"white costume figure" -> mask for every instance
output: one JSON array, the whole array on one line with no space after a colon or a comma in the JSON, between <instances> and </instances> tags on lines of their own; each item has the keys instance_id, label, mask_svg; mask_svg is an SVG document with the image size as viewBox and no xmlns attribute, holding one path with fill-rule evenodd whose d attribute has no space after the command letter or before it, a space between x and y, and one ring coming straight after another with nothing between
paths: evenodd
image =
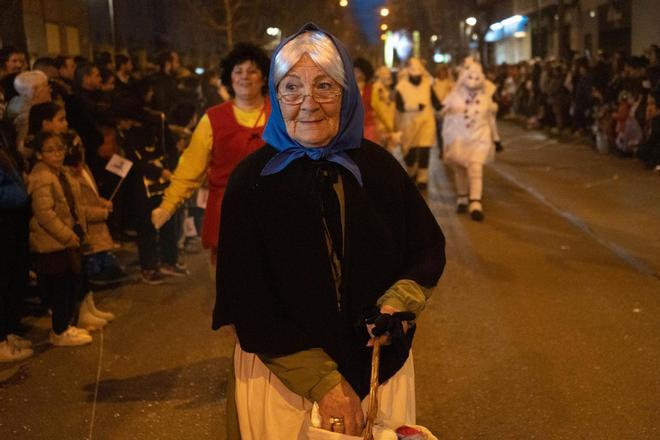
<instances>
[{"instance_id":1,"label":"white costume figure","mask_svg":"<svg viewBox=\"0 0 660 440\"><path fill-rule=\"evenodd\" d=\"M432 89L432 78L419 59L413 57L409 61L404 74L396 86L396 105L397 111L395 121L396 128L402 132L401 147L409 176L415 181L421 190L426 189L428 182L428 170L430 150L436 141L436 130L434 109L440 110L440 103Z\"/></svg>"},{"instance_id":2,"label":"white costume figure","mask_svg":"<svg viewBox=\"0 0 660 440\"><path fill-rule=\"evenodd\" d=\"M496 87L485 78L481 65L468 58L453 89L443 102L444 123L442 133L444 144L444 161L453 167L457 194L457 213L469 211L472 220L481 221L484 217L481 203L483 188L483 165L494 160L494 143L499 141L495 120L498 105L491 99Z\"/></svg>"}]
</instances>

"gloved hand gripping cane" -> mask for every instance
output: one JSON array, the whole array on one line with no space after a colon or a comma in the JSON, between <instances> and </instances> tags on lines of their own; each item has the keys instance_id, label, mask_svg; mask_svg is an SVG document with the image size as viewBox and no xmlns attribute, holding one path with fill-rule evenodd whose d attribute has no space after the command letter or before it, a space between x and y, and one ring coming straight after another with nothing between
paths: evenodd
<instances>
[{"instance_id":1,"label":"gloved hand gripping cane","mask_svg":"<svg viewBox=\"0 0 660 440\"><path fill-rule=\"evenodd\" d=\"M414 321L416 315L411 312L398 312L391 314L380 314L375 317L366 320L367 324L375 324L370 333L374 336L369 344L373 346L369 398L369 408L367 414L365 427L362 435L364 440L374 440L373 431L378 410L378 404L377 393L379 385L379 370L381 337L386 334L389 334L389 338L402 338L404 334L403 322Z\"/></svg>"}]
</instances>

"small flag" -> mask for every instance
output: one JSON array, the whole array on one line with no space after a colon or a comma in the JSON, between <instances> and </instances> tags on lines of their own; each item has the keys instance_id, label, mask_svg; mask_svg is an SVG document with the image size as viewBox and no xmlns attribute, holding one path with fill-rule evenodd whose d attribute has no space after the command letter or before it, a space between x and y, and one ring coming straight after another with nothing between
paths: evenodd
<instances>
[{"instance_id":1,"label":"small flag","mask_svg":"<svg viewBox=\"0 0 660 440\"><path fill-rule=\"evenodd\" d=\"M125 178L132 167L133 166L133 162L114 153L106 166L106 170L122 178Z\"/></svg>"}]
</instances>

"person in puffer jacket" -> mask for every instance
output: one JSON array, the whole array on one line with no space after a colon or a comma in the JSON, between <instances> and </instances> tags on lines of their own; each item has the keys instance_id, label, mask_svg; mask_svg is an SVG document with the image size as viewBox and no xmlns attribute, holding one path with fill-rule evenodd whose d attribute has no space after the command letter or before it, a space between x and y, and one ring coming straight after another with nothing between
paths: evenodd
<instances>
[{"instance_id":1,"label":"person in puffer jacket","mask_svg":"<svg viewBox=\"0 0 660 440\"><path fill-rule=\"evenodd\" d=\"M113 314L101 311L96 308L89 286L89 280L97 284L112 284L124 280L127 276L110 250L115 246L106 223L113 203L100 197L97 184L89 167L85 164L84 148L81 139L75 131L68 129L65 108L51 101L33 106L30 111L29 132L33 134L41 131L60 135L65 145L66 150L64 162L73 177L81 186L81 203L85 208L88 219L87 224L86 244L82 261L82 272L76 291L78 326L90 330L96 330L101 328L114 318Z\"/></svg>"},{"instance_id":2,"label":"person in puffer jacket","mask_svg":"<svg viewBox=\"0 0 660 440\"><path fill-rule=\"evenodd\" d=\"M32 198L33 215L29 223L30 233L30 249L34 256L34 262L40 286L52 300L52 329L49 336L50 342L56 346L74 346L92 343L92 338L88 332L71 325L74 318L76 289L80 282L82 258L82 245L85 237L86 221L86 213L80 199L80 187L76 180L71 177L64 166L64 161L66 149L61 137L55 133L39 132L32 143L38 161L30 173L28 187L28 193Z\"/></svg>"}]
</instances>

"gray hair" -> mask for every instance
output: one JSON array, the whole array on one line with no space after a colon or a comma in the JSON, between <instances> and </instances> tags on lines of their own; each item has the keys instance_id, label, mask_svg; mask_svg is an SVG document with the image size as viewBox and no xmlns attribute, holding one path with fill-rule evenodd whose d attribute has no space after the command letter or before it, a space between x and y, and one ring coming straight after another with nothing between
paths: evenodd
<instances>
[{"instance_id":1,"label":"gray hair","mask_svg":"<svg viewBox=\"0 0 660 440\"><path fill-rule=\"evenodd\" d=\"M344 69L344 65L337 49L331 39L323 33L318 31L307 31L297 36L283 46L275 56L273 78L274 85L277 86L279 83L289 71L301 58L306 52L313 61L333 79L345 89L347 85L346 76Z\"/></svg>"},{"instance_id":2,"label":"gray hair","mask_svg":"<svg viewBox=\"0 0 660 440\"><path fill-rule=\"evenodd\" d=\"M39 70L21 72L14 80L14 87L19 94L20 95L28 98L32 98L35 90L38 85L48 83L48 78L45 73Z\"/></svg>"}]
</instances>

